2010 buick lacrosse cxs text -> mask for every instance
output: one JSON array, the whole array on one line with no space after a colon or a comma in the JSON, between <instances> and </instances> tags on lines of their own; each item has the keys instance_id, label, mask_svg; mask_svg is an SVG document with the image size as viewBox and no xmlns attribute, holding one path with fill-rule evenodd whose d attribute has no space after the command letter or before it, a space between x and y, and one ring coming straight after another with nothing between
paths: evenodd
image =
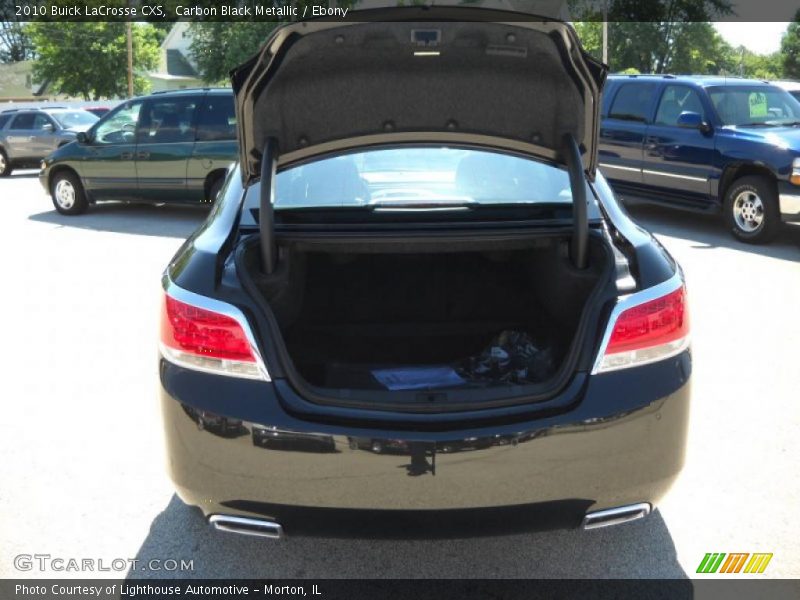
<instances>
[{"instance_id":1,"label":"2010 buick lacrosse cxs text","mask_svg":"<svg viewBox=\"0 0 800 600\"><path fill-rule=\"evenodd\" d=\"M221 530L274 538L287 534L404 536L473 533L560 527L601 527L645 517L676 479L684 461L691 369L687 300L682 270L651 235L630 220L597 169L598 105L607 70L584 52L571 25L553 18L512 22L505 13L473 8L407 7L361 14L354 22L306 21L279 27L256 56L233 72L241 162L231 170L210 217L185 243L165 270L159 368L170 474L180 497Z\"/></svg>"}]
</instances>

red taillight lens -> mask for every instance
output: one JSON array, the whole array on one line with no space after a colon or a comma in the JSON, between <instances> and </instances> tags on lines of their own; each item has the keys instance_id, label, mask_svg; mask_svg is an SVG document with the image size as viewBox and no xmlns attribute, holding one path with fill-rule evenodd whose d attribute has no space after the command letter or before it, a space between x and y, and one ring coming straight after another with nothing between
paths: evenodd
<instances>
[{"instance_id":1,"label":"red taillight lens","mask_svg":"<svg viewBox=\"0 0 800 600\"><path fill-rule=\"evenodd\" d=\"M685 288L682 287L667 295L626 310L618 316L606 350L606 354L642 349L675 341L685 337L689 333L688 314L686 307Z\"/></svg>"},{"instance_id":2,"label":"red taillight lens","mask_svg":"<svg viewBox=\"0 0 800 600\"><path fill-rule=\"evenodd\" d=\"M255 357L244 331L239 323L229 316L187 304L166 294L161 323L161 342L169 348L204 358L230 360L242 362L256 362Z\"/></svg>"},{"instance_id":3,"label":"red taillight lens","mask_svg":"<svg viewBox=\"0 0 800 600\"><path fill-rule=\"evenodd\" d=\"M596 364L594 372L610 371L654 362L674 356L684 351L689 346L689 319L685 288L681 287L660 297L637 304L619 313L614 322L607 346Z\"/></svg>"}]
</instances>

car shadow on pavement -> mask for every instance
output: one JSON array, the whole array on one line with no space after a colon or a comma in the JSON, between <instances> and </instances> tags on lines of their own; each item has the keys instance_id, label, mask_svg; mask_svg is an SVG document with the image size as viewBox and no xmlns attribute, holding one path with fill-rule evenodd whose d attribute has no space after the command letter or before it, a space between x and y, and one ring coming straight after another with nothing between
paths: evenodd
<instances>
[{"instance_id":1,"label":"car shadow on pavement","mask_svg":"<svg viewBox=\"0 0 800 600\"><path fill-rule=\"evenodd\" d=\"M86 213L76 216L68 216L62 215L54 210L31 215L29 220L65 227L72 227L91 230L139 235L184 238L188 237L208 217L209 207L201 206L154 205L117 202L109 202L91 206Z\"/></svg>"},{"instance_id":2,"label":"car shadow on pavement","mask_svg":"<svg viewBox=\"0 0 800 600\"><path fill-rule=\"evenodd\" d=\"M565 530L452 539L378 539L289 537L280 541L220 532L212 529L197 509L188 507L174 495L166 509L155 518L148 534L136 556L138 568L127 573L128 578L404 578L688 578L678 562L673 540L658 510L645 519L614 527L589 531ZM148 571L147 566L152 559L193 561L193 568L185 571Z\"/></svg>"},{"instance_id":3,"label":"car shadow on pavement","mask_svg":"<svg viewBox=\"0 0 800 600\"><path fill-rule=\"evenodd\" d=\"M794 262L800 260L800 225L785 225L772 243L761 245L748 244L737 241L728 230L722 216L682 211L659 206L643 204L633 204L626 207L631 217L638 223L656 235L662 235L696 242L693 248L700 249L709 248L726 248Z\"/></svg>"}]
</instances>

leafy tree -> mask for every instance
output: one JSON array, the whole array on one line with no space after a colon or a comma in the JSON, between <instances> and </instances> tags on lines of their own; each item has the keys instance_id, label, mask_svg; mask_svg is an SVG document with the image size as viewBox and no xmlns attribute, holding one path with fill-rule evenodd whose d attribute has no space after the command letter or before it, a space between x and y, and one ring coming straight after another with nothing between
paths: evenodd
<instances>
[{"instance_id":1,"label":"leafy tree","mask_svg":"<svg viewBox=\"0 0 800 600\"><path fill-rule=\"evenodd\" d=\"M257 53L272 32L281 22L276 20L269 22L221 22L209 21L194 22L191 27L192 42L190 48L190 52L194 61L197 65L202 79L210 83L227 82L231 70ZM292 3L302 15L304 6L330 4L322 0L299 0ZM342 8L351 8L356 5L357 0L338 0L335 5ZM419 0L413 0L414 4Z\"/></svg>"},{"instance_id":2,"label":"leafy tree","mask_svg":"<svg viewBox=\"0 0 800 600\"><path fill-rule=\"evenodd\" d=\"M800 79L800 10L798 10L793 21L789 26L782 40L780 52L782 59L784 74L787 78L796 79Z\"/></svg>"},{"instance_id":3,"label":"leafy tree","mask_svg":"<svg viewBox=\"0 0 800 600\"><path fill-rule=\"evenodd\" d=\"M26 60L32 58L33 54L33 49L32 44L25 31L23 24L17 21L13 12L14 6L3 2L0 6L0 62L16 62Z\"/></svg>"},{"instance_id":4,"label":"leafy tree","mask_svg":"<svg viewBox=\"0 0 800 600\"><path fill-rule=\"evenodd\" d=\"M613 71L632 68L644 73L663 73L673 71L676 58L681 69L688 68L693 69L709 60L716 63L719 59L703 38L708 35L713 38L716 33L708 22L714 18L731 13L731 4L726 0L656 0L645 2L641 0L608 0L606 13L600 11L604 3L593 0L570 0L570 9L576 20L592 21L582 24L583 36L591 43L601 44L600 23L605 16L609 22L609 60ZM696 52L694 56L687 50L694 46L707 46L704 50ZM596 56L600 55L599 49L591 49Z\"/></svg>"},{"instance_id":5,"label":"leafy tree","mask_svg":"<svg viewBox=\"0 0 800 600\"><path fill-rule=\"evenodd\" d=\"M716 74L733 68L733 50L709 22L694 22L673 24L670 50L666 63L655 55L653 45L646 43L656 28L666 26L661 24L617 22L609 24L609 59L611 70L615 72L631 69L641 73L651 73L655 72ZM601 23L595 22L576 23L576 29L586 50L597 57L601 56Z\"/></svg>"},{"instance_id":6,"label":"leafy tree","mask_svg":"<svg viewBox=\"0 0 800 600\"><path fill-rule=\"evenodd\" d=\"M764 55L755 53L747 49L743 46L739 46L738 48L732 49L733 56L732 61L733 65L729 73L749 78L769 80L782 79L784 71L780 52Z\"/></svg>"},{"instance_id":7,"label":"leafy tree","mask_svg":"<svg viewBox=\"0 0 800 600\"><path fill-rule=\"evenodd\" d=\"M190 29L192 37L190 52L197 66L202 80L211 83L219 83L227 80L230 71L256 53L278 23L257 21L255 22L193 22Z\"/></svg>"},{"instance_id":8,"label":"leafy tree","mask_svg":"<svg viewBox=\"0 0 800 600\"><path fill-rule=\"evenodd\" d=\"M41 80L48 80L61 93L91 99L106 97L123 97L127 95L127 57L126 24L121 22L35 22L27 24L27 31L35 47L34 76ZM149 82L141 72L155 69L159 61L159 47L155 30L150 24L137 23L132 26L134 78L134 91L138 94L145 93L149 88Z\"/></svg>"}]
</instances>

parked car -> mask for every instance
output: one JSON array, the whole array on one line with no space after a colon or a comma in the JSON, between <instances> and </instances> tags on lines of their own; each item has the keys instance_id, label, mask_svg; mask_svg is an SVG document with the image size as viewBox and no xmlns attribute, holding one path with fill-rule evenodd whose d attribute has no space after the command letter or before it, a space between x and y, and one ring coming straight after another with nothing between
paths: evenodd
<instances>
[{"instance_id":1,"label":"parked car","mask_svg":"<svg viewBox=\"0 0 800 600\"><path fill-rule=\"evenodd\" d=\"M158 93L126 101L107 114L77 139L77 143L60 148L43 160L40 180L58 212L67 215L82 214L91 203L102 200L117 200L165 203L194 203L213 202L222 184L226 170L237 157L236 127L232 91L228 89L200 89Z\"/></svg>"},{"instance_id":2,"label":"parked car","mask_svg":"<svg viewBox=\"0 0 800 600\"><path fill-rule=\"evenodd\" d=\"M58 148L76 139L77 134L89 128L98 120L96 116L79 109L72 109L64 107L44 107L40 108L6 110L0 113L0 177L9 176L14 168L34 168L39 166L43 158Z\"/></svg>"},{"instance_id":3,"label":"parked car","mask_svg":"<svg viewBox=\"0 0 800 600\"><path fill-rule=\"evenodd\" d=\"M778 233L782 222L800 222L800 103L786 91L761 81L719 77L667 76L615 76L609 78L603 98L599 157L600 165L614 188L624 198L695 211L722 213L733 235L742 242L767 243Z\"/></svg>"},{"instance_id":4,"label":"parked car","mask_svg":"<svg viewBox=\"0 0 800 600\"><path fill-rule=\"evenodd\" d=\"M598 107L606 69L583 51L572 25L556 20L508 22L508 14L481 8L407 7L381 12L386 22L298 22L277 29L258 55L232 73L237 105L240 164L230 172L211 217L180 249L164 272L159 377L171 476L182 500L201 509L216 528L270 537L299 531L310 522L301 517L322 508L329 522L339 509L424 513L448 520L449 510L521 506L544 527L598 527L645 517L678 475L684 459L692 365L684 278L679 267L653 236L629 220L597 168ZM223 440L197 429L184 404L243 421L245 427L333 437L336 448L355 448L333 454L265 452L236 440ZM373 445L382 439L407 450L394 458ZM543 352L549 357L541 373L529 368ZM440 453L467 441L471 452ZM528 441L496 447L502 439ZM516 341L494 348L494 339Z\"/></svg>"},{"instance_id":5,"label":"parked car","mask_svg":"<svg viewBox=\"0 0 800 600\"><path fill-rule=\"evenodd\" d=\"M771 83L790 93L793 97L800 101L800 81L780 80L782 81L773 81L769 83Z\"/></svg>"},{"instance_id":6,"label":"parked car","mask_svg":"<svg viewBox=\"0 0 800 600\"><path fill-rule=\"evenodd\" d=\"M101 117L110 112L111 108L107 106L91 106L89 107L83 107L83 109L93 114L98 117Z\"/></svg>"}]
</instances>

